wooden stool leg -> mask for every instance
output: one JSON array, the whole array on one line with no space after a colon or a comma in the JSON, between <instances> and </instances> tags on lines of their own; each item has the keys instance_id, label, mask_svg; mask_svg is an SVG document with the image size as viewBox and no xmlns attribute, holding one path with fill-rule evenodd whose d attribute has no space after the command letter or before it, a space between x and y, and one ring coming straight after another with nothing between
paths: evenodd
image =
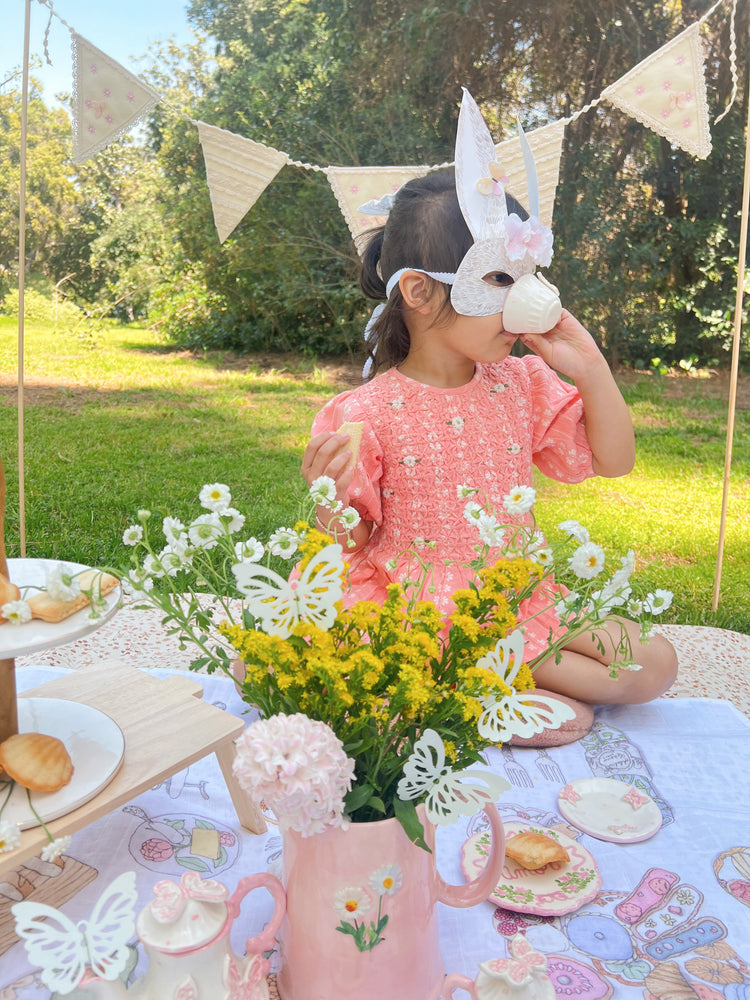
<instances>
[{"instance_id":1,"label":"wooden stool leg","mask_svg":"<svg viewBox=\"0 0 750 1000\"><path fill-rule=\"evenodd\" d=\"M236 754L234 742L226 742L220 747L216 749L215 753L220 766L231 798L241 825L246 829L255 834L266 833L267 825L259 804L250 799L248 795L239 785L232 769L232 765Z\"/></svg>"},{"instance_id":2,"label":"wooden stool leg","mask_svg":"<svg viewBox=\"0 0 750 1000\"><path fill-rule=\"evenodd\" d=\"M0 743L18 732L18 721L17 698L15 675L15 659L2 659L0 663Z\"/></svg>"}]
</instances>

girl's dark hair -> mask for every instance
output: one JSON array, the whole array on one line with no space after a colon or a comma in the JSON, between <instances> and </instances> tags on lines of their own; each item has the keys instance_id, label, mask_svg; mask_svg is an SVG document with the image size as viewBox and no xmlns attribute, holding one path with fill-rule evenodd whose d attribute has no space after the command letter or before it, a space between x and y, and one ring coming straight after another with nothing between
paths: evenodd
<instances>
[{"instance_id":1,"label":"girl's dark hair","mask_svg":"<svg viewBox=\"0 0 750 1000\"><path fill-rule=\"evenodd\" d=\"M386 301L386 285L391 276L403 267L439 272L456 272L463 258L474 242L460 208L456 191L454 168L443 168L412 180L399 189L385 225L370 231L364 237L367 241L361 261L360 286L367 298ZM370 324L367 333L367 346L371 364L368 378L373 377L380 368L396 366L406 358L410 347L410 339L405 320L405 308L400 291L396 285L377 319ZM528 213L510 196L506 196L509 212L515 212L525 219ZM431 280L444 291L444 310L450 311L450 285Z\"/></svg>"}]
</instances>

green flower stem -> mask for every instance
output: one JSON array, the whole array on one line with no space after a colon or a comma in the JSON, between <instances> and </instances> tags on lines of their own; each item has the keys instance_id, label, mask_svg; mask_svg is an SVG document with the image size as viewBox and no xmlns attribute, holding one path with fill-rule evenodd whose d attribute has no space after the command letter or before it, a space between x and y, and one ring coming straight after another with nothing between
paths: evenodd
<instances>
[{"instance_id":1,"label":"green flower stem","mask_svg":"<svg viewBox=\"0 0 750 1000\"><path fill-rule=\"evenodd\" d=\"M30 789L26 788L27 800L31 811L46 835L50 843L53 843L55 838L53 838L46 825L37 812L33 805L31 800Z\"/></svg>"},{"instance_id":2,"label":"green flower stem","mask_svg":"<svg viewBox=\"0 0 750 1000\"><path fill-rule=\"evenodd\" d=\"M10 780L6 782L2 782L3 787L7 786L8 789L2 804L0 807L0 817L1 817L8 802L12 793L15 783L14 779L10 779Z\"/></svg>"}]
</instances>

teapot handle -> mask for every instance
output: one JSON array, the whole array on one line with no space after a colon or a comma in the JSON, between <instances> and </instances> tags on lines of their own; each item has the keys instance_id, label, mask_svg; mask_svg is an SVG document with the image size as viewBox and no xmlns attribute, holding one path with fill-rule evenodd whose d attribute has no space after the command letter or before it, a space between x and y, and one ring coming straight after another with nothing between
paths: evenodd
<instances>
[{"instance_id":1,"label":"teapot handle","mask_svg":"<svg viewBox=\"0 0 750 1000\"><path fill-rule=\"evenodd\" d=\"M453 1000L455 990L465 990L470 996L472 1000L476 1000L477 996L475 985L473 981L466 976L458 974L450 974L445 977L442 988L442 997L446 1000Z\"/></svg>"},{"instance_id":2,"label":"teapot handle","mask_svg":"<svg viewBox=\"0 0 750 1000\"><path fill-rule=\"evenodd\" d=\"M492 834L491 850L483 871L472 881L462 886L452 886L447 883L437 874L439 901L451 906L463 908L475 905L487 899L499 880L505 857L505 840L503 823L494 804L487 804L483 810L489 821Z\"/></svg>"},{"instance_id":3,"label":"teapot handle","mask_svg":"<svg viewBox=\"0 0 750 1000\"><path fill-rule=\"evenodd\" d=\"M270 950L274 947L275 939L286 912L286 893L279 879L267 872L262 872L240 879L234 892L227 902L227 911L233 920L239 916L242 901L250 892L257 888L264 887L270 892L275 904L273 916L264 930L260 935L246 939L246 951L248 956L257 955Z\"/></svg>"}]
</instances>

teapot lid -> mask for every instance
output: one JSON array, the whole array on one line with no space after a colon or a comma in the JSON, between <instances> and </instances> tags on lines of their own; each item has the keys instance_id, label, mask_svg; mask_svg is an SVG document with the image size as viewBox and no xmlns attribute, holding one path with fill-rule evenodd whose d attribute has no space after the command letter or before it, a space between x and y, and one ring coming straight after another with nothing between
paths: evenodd
<instances>
[{"instance_id":1,"label":"teapot lid","mask_svg":"<svg viewBox=\"0 0 750 1000\"><path fill-rule=\"evenodd\" d=\"M136 928L139 937L143 943L164 952L180 952L203 946L220 934L227 921L228 913L225 901L230 893L222 883L212 879L203 879L195 872L190 871L183 874L179 883L163 880L154 885L153 890L155 898L139 915Z\"/></svg>"}]
</instances>

